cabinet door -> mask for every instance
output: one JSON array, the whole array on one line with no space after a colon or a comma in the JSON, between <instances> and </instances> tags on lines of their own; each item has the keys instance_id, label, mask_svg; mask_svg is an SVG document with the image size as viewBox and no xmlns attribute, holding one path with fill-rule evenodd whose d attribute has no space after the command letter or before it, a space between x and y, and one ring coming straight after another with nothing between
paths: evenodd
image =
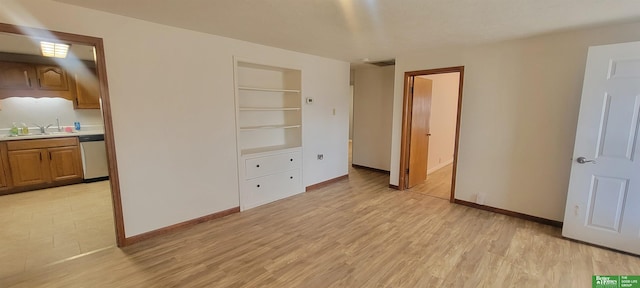
<instances>
[{"instance_id":1,"label":"cabinet door","mask_svg":"<svg viewBox=\"0 0 640 288\"><path fill-rule=\"evenodd\" d=\"M4 153L6 152L4 146L3 144L1 147L0 145L0 188L4 188L9 186L8 183L6 175L7 175L6 170L8 167L6 166L4 161L6 158Z\"/></svg>"},{"instance_id":2,"label":"cabinet door","mask_svg":"<svg viewBox=\"0 0 640 288\"><path fill-rule=\"evenodd\" d=\"M79 149L77 146L69 146L65 147L49 148L48 151L50 163L50 172L52 181L58 181L72 179L82 178L82 170Z\"/></svg>"},{"instance_id":3,"label":"cabinet door","mask_svg":"<svg viewBox=\"0 0 640 288\"><path fill-rule=\"evenodd\" d=\"M0 62L0 89L33 89L32 79L35 79L35 68L31 64L11 62Z\"/></svg>"},{"instance_id":4,"label":"cabinet door","mask_svg":"<svg viewBox=\"0 0 640 288\"><path fill-rule=\"evenodd\" d=\"M100 109L100 94L99 81L95 69L86 67L82 69L74 70L71 76L73 78L75 87L75 93L74 108L79 109Z\"/></svg>"},{"instance_id":5,"label":"cabinet door","mask_svg":"<svg viewBox=\"0 0 640 288\"><path fill-rule=\"evenodd\" d=\"M43 154L46 154L46 150L42 149L30 149L24 150L9 151L8 154L10 168L14 186L22 186L46 183L49 179L45 161Z\"/></svg>"},{"instance_id":6,"label":"cabinet door","mask_svg":"<svg viewBox=\"0 0 640 288\"><path fill-rule=\"evenodd\" d=\"M61 67L49 65L37 65L36 68L37 72L38 84L38 88L41 90L64 91L69 91L68 82L66 73Z\"/></svg>"}]
</instances>

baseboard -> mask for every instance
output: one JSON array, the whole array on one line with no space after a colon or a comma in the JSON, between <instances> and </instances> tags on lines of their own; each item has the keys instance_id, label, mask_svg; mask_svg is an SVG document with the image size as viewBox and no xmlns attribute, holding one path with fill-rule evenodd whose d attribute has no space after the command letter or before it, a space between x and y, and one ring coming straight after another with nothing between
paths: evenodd
<instances>
[{"instance_id":1,"label":"baseboard","mask_svg":"<svg viewBox=\"0 0 640 288\"><path fill-rule=\"evenodd\" d=\"M220 218L224 217L231 214L240 212L240 207L236 207L229 209L225 210L215 213L197 218L162 228L144 233L130 237L125 238L123 246L127 246L136 243L165 234L169 234L175 231L196 225L201 223Z\"/></svg>"},{"instance_id":2,"label":"baseboard","mask_svg":"<svg viewBox=\"0 0 640 288\"><path fill-rule=\"evenodd\" d=\"M394 190L399 190L399 186L391 184L389 184L389 188L396 189Z\"/></svg>"},{"instance_id":3,"label":"baseboard","mask_svg":"<svg viewBox=\"0 0 640 288\"><path fill-rule=\"evenodd\" d=\"M308 186L305 188L305 192L307 192L321 188L334 183L340 181L344 179L348 179L349 175L347 174L334 178L315 184Z\"/></svg>"},{"instance_id":4,"label":"baseboard","mask_svg":"<svg viewBox=\"0 0 640 288\"><path fill-rule=\"evenodd\" d=\"M548 219L512 211L493 207L489 206L481 205L475 203L457 199L455 198L454 203L470 207L492 212L505 215L514 217L530 221L561 228L563 224L562 222Z\"/></svg>"},{"instance_id":5,"label":"baseboard","mask_svg":"<svg viewBox=\"0 0 640 288\"><path fill-rule=\"evenodd\" d=\"M84 178L83 183L90 183L102 181L109 180L109 176L104 176L102 177L98 177L89 179L85 179Z\"/></svg>"},{"instance_id":6,"label":"baseboard","mask_svg":"<svg viewBox=\"0 0 640 288\"><path fill-rule=\"evenodd\" d=\"M447 166L453 163L453 158L445 162L443 162L432 168L427 170L427 174L430 174Z\"/></svg>"},{"instance_id":7,"label":"baseboard","mask_svg":"<svg viewBox=\"0 0 640 288\"><path fill-rule=\"evenodd\" d=\"M0 190L0 195L4 195L16 193L27 192L43 189L77 184L82 183L83 178L75 178L73 179L61 180L54 182L23 186L16 186L9 188L5 188L4 190Z\"/></svg>"},{"instance_id":8,"label":"baseboard","mask_svg":"<svg viewBox=\"0 0 640 288\"><path fill-rule=\"evenodd\" d=\"M364 166L355 164L350 165L354 168L359 169L363 169L372 171L376 172L387 173L385 174L390 174L390 171L385 170L381 169Z\"/></svg>"}]
</instances>

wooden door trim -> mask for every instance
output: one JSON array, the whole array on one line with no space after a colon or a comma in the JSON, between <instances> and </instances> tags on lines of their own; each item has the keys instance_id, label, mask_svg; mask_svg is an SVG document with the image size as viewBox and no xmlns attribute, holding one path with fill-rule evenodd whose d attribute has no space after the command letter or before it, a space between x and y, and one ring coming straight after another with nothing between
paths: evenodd
<instances>
[{"instance_id":1,"label":"wooden door trim","mask_svg":"<svg viewBox=\"0 0 640 288\"><path fill-rule=\"evenodd\" d=\"M3 32L28 36L33 38L56 39L73 44L77 44L94 46L96 51L96 68L100 85L100 97L102 104L102 109L104 125L104 135L108 161L110 182L113 206L116 235L116 240L118 247L125 246L126 241L122 208L122 201L121 197L114 136L106 67L103 39L101 38L48 30L8 24L0 23L0 32Z\"/></svg>"},{"instance_id":2,"label":"wooden door trim","mask_svg":"<svg viewBox=\"0 0 640 288\"><path fill-rule=\"evenodd\" d=\"M451 184L451 189L450 202L453 203L455 199L455 182L457 171L458 152L459 144L460 124L462 104L463 85L464 73L464 66L451 67L423 70L404 72L403 108L401 140L400 163L398 190L402 190L406 189L405 185L406 179L406 170L409 163L408 146L410 143L410 132L409 128L411 121L412 96L409 87L411 77L427 75L450 73L459 72L459 82L455 137L454 146L454 154Z\"/></svg>"}]
</instances>

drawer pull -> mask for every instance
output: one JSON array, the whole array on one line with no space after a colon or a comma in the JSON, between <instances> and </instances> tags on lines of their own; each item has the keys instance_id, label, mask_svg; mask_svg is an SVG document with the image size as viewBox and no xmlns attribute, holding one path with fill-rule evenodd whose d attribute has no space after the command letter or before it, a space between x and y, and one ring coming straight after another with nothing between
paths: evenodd
<instances>
[{"instance_id":1,"label":"drawer pull","mask_svg":"<svg viewBox=\"0 0 640 288\"><path fill-rule=\"evenodd\" d=\"M258 185L255 186L259 188L260 188L260 187L259 183Z\"/></svg>"},{"instance_id":2,"label":"drawer pull","mask_svg":"<svg viewBox=\"0 0 640 288\"><path fill-rule=\"evenodd\" d=\"M293 179L293 176L290 176L290 179Z\"/></svg>"},{"instance_id":3,"label":"drawer pull","mask_svg":"<svg viewBox=\"0 0 640 288\"><path fill-rule=\"evenodd\" d=\"M258 164L255 166L258 168L261 166Z\"/></svg>"},{"instance_id":4,"label":"drawer pull","mask_svg":"<svg viewBox=\"0 0 640 288\"><path fill-rule=\"evenodd\" d=\"M293 159L293 158L291 158L290 160L292 163Z\"/></svg>"}]
</instances>

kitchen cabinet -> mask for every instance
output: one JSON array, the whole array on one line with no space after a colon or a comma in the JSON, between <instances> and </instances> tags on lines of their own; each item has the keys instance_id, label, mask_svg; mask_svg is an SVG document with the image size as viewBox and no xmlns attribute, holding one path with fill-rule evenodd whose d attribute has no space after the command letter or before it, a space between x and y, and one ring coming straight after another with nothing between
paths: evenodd
<instances>
[{"instance_id":1,"label":"kitchen cabinet","mask_svg":"<svg viewBox=\"0 0 640 288\"><path fill-rule=\"evenodd\" d=\"M80 153L78 146L67 146L65 147L56 147L47 149L49 154L50 164L49 162L51 181L58 181L82 178L82 173Z\"/></svg>"},{"instance_id":2,"label":"kitchen cabinet","mask_svg":"<svg viewBox=\"0 0 640 288\"><path fill-rule=\"evenodd\" d=\"M37 139L38 140L21 140L9 141L6 143L8 152L9 166L9 173L13 182L13 186L17 188L23 187L29 187L40 188L57 186L63 184L78 183L82 181L82 165L77 137L67 137L65 138Z\"/></svg>"},{"instance_id":3,"label":"kitchen cabinet","mask_svg":"<svg viewBox=\"0 0 640 288\"><path fill-rule=\"evenodd\" d=\"M0 62L0 89L4 90L9 89L16 90L14 89L28 90L33 89L32 84L32 79L36 78L35 68L32 64L11 62Z\"/></svg>"},{"instance_id":4,"label":"kitchen cabinet","mask_svg":"<svg viewBox=\"0 0 640 288\"><path fill-rule=\"evenodd\" d=\"M8 188L10 185L9 181L7 178L7 170L9 166L8 164L6 146L1 143L0 144L0 190L4 190Z\"/></svg>"},{"instance_id":5,"label":"kitchen cabinet","mask_svg":"<svg viewBox=\"0 0 640 288\"><path fill-rule=\"evenodd\" d=\"M71 79L72 89L75 94L74 97L74 109L100 109L100 89L99 80L95 68L82 66L78 68L71 68L69 72Z\"/></svg>"},{"instance_id":6,"label":"kitchen cabinet","mask_svg":"<svg viewBox=\"0 0 640 288\"><path fill-rule=\"evenodd\" d=\"M38 89L42 90L61 91L68 91L69 87L67 78L67 74L61 67L49 65L36 65Z\"/></svg>"},{"instance_id":7,"label":"kitchen cabinet","mask_svg":"<svg viewBox=\"0 0 640 288\"><path fill-rule=\"evenodd\" d=\"M46 169L47 163L45 163L43 155L46 153L46 149L24 149L26 150L9 151L8 154L12 179L15 186L22 186L46 183L49 177L47 175L48 170Z\"/></svg>"},{"instance_id":8,"label":"kitchen cabinet","mask_svg":"<svg viewBox=\"0 0 640 288\"><path fill-rule=\"evenodd\" d=\"M14 62L0 61L0 95L0 99L11 97L58 97L71 100L72 96L66 71L59 66L53 65Z\"/></svg>"}]
</instances>

